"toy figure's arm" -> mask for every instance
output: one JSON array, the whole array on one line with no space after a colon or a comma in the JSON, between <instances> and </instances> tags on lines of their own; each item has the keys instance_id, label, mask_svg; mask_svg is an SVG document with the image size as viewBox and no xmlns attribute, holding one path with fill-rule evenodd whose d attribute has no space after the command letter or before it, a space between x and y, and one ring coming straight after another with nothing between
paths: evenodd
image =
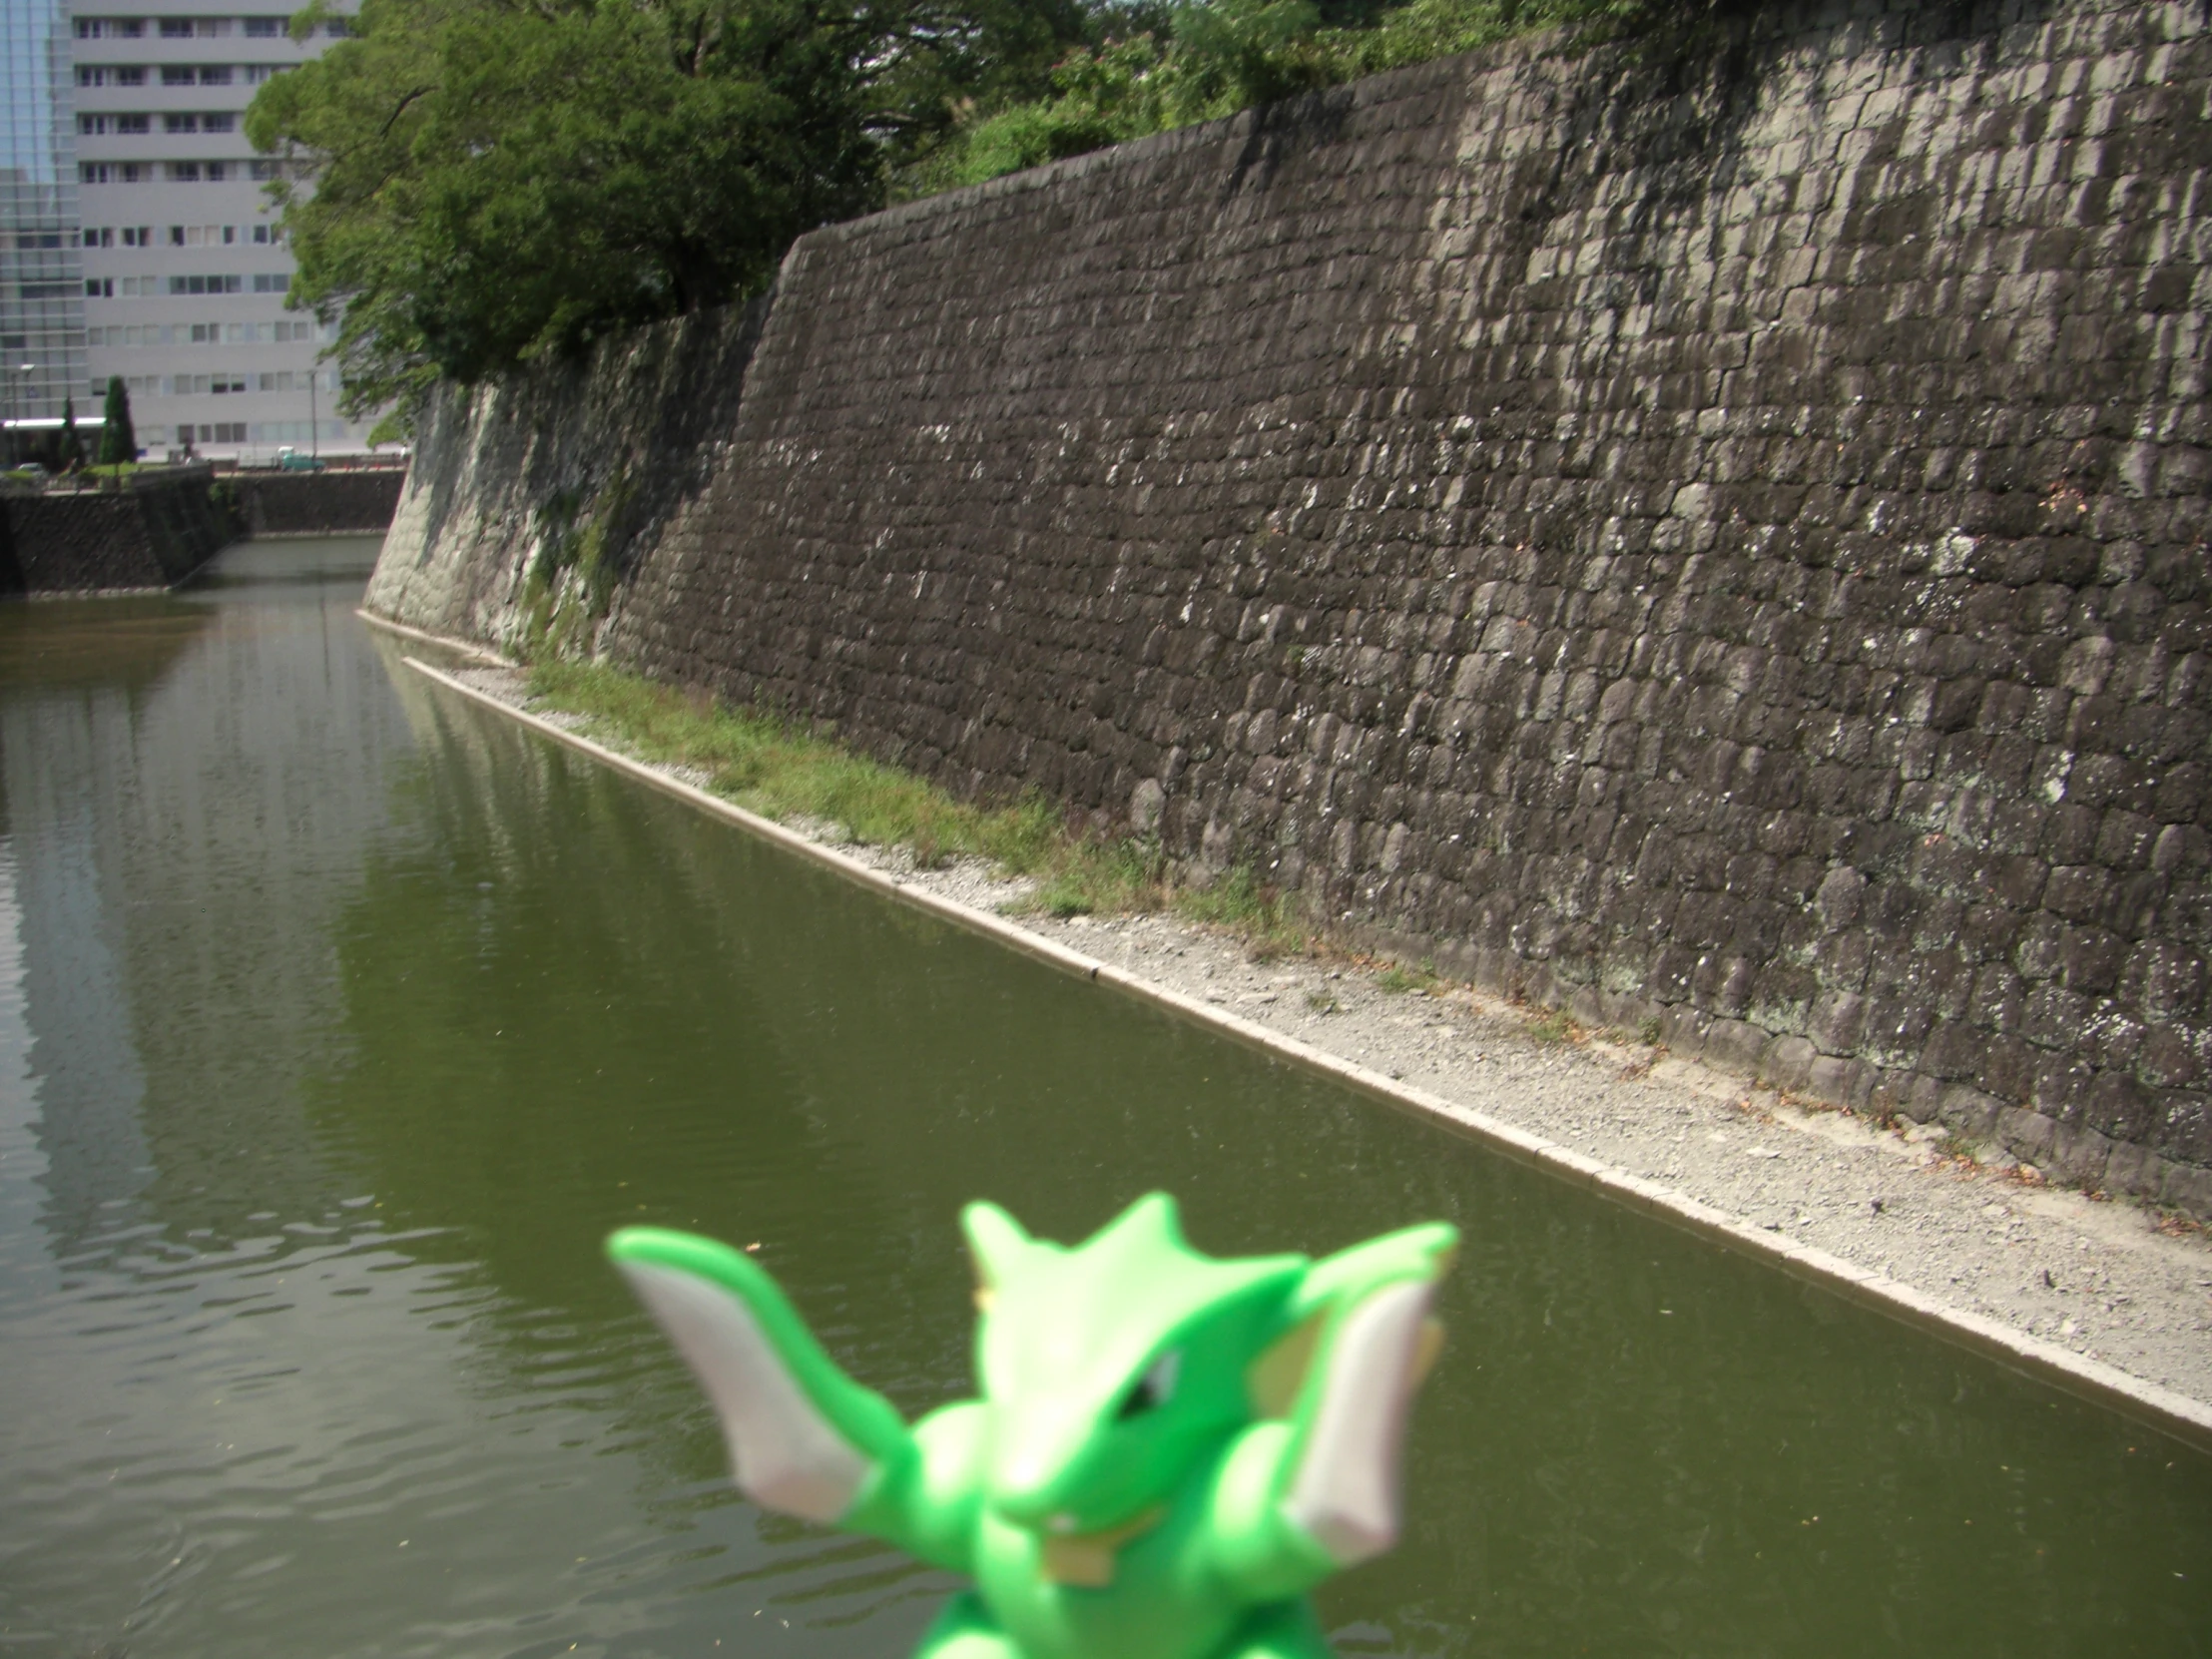
<instances>
[{"instance_id":1,"label":"toy figure's arm","mask_svg":"<svg viewBox=\"0 0 2212 1659\"><path fill-rule=\"evenodd\" d=\"M1394 1544L1400 1520L1399 1465L1410 1402L1441 1338L1427 1314L1434 1284L1447 1266L1457 1233L1436 1223L1377 1239L1316 1265L1293 1300L1291 1333L1254 1369L1255 1401L1267 1416L1237 1440L1217 1477L1210 1507L1216 1571L1247 1600L1262 1601L1303 1592L1336 1570L1380 1554Z\"/></svg>"},{"instance_id":2,"label":"toy figure's arm","mask_svg":"<svg viewBox=\"0 0 2212 1659\"><path fill-rule=\"evenodd\" d=\"M608 1242L609 1255L694 1371L722 1421L739 1487L761 1506L822 1523L840 1521L881 1471L916 1460L914 1439L891 1404L846 1377L821 1348L770 1276L743 1254L702 1236L636 1227L619 1232Z\"/></svg>"},{"instance_id":3,"label":"toy figure's arm","mask_svg":"<svg viewBox=\"0 0 2212 1659\"><path fill-rule=\"evenodd\" d=\"M959 1573L974 1572L974 1546L983 1492L982 1467L987 1411L980 1401L966 1401L943 1407L921 1418L911 1431L915 1455L882 1464L841 1522L847 1528L883 1538L925 1562Z\"/></svg>"}]
</instances>

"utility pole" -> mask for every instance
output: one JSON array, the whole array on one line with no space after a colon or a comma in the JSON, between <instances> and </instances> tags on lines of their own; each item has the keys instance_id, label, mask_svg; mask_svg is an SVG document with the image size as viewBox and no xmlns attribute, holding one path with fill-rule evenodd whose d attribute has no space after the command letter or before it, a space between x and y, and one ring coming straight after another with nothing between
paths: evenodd
<instances>
[{"instance_id":1,"label":"utility pole","mask_svg":"<svg viewBox=\"0 0 2212 1659\"><path fill-rule=\"evenodd\" d=\"M318 459L319 423L317 393L320 368L312 367L308 371L310 399L310 459Z\"/></svg>"}]
</instances>

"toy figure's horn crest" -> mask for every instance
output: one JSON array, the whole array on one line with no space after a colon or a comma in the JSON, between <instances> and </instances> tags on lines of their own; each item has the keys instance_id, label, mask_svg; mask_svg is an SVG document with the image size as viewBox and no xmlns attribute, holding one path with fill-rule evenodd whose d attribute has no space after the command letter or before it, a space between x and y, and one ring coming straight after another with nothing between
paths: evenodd
<instances>
[{"instance_id":1,"label":"toy figure's horn crest","mask_svg":"<svg viewBox=\"0 0 2212 1659\"><path fill-rule=\"evenodd\" d=\"M1178 1249L1188 1249L1182 1231L1178 1206L1173 1196L1163 1192L1153 1192L1140 1197L1102 1230L1099 1237L1120 1236L1151 1239Z\"/></svg>"},{"instance_id":2,"label":"toy figure's horn crest","mask_svg":"<svg viewBox=\"0 0 2212 1659\"><path fill-rule=\"evenodd\" d=\"M1004 1209L986 1202L974 1202L963 1208L961 1222L977 1276L977 1301L983 1305L1025 1257L1036 1246L1017 1221Z\"/></svg>"}]
</instances>

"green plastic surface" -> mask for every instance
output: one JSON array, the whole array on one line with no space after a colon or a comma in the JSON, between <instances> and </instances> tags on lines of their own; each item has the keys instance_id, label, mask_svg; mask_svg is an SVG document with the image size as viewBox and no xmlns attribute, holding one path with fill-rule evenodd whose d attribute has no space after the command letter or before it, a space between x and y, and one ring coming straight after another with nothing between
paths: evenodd
<instances>
[{"instance_id":1,"label":"green plastic surface","mask_svg":"<svg viewBox=\"0 0 2212 1659\"><path fill-rule=\"evenodd\" d=\"M682 1270L714 1283L744 1304L808 1401L871 1467L840 1527L883 1538L938 1566L972 1575L976 1588L951 1602L917 1650L932 1659L1312 1659L1330 1650L1304 1594L1343 1564L1295 1519L1287 1499L1307 1463L1331 1390L1331 1357L1353 1314L1381 1291L1441 1276L1457 1234L1435 1223L1382 1236L1317 1263L1298 1254L1219 1261L1187 1246L1170 1197L1148 1195L1078 1248L1032 1239L997 1206L972 1203L961 1217L977 1272L976 1399L945 1405L907 1428L880 1396L847 1379L822 1350L768 1275L744 1255L694 1235L632 1228L609 1241L616 1260ZM1386 1403L1356 1400L1353 1415Z\"/></svg>"}]
</instances>

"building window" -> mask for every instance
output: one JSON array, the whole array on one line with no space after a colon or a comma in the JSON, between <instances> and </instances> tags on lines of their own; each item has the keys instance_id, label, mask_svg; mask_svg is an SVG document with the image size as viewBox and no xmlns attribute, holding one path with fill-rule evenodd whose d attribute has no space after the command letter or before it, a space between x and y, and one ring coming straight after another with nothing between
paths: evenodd
<instances>
[{"instance_id":1,"label":"building window","mask_svg":"<svg viewBox=\"0 0 2212 1659\"><path fill-rule=\"evenodd\" d=\"M147 248L153 246L151 238L151 229L147 227L125 227L122 231L122 242L125 247Z\"/></svg>"},{"instance_id":2,"label":"building window","mask_svg":"<svg viewBox=\"0 0 2212 1659\"><path fill-rule=\"evenodd\" d=\"M138 87L146 84L146 69L139 66L78 66L76 70L76 84L80 87L93 88L111 86Z\"/></svg>"},{"instance_id":3,"label":"building window","mask_svg":"<svg viewBox=\"0 0 2212 1659\"><path fill-rule=\"evenodd\" d=\"M78 39L139 38L144 34L143 19L80 18L75 20L75 32Z\"/></svg>"},{"instance_id":4,"label":"building window","mask_svg":"<svg viewBox=\"0 0 2212 1659\"><path fill-rule=\"evenodd\" d=\"M114 246L115 233L113 228L96 228L86 227L83 231L82 245L87 248L101 248Z\"/></svg>"},{"instance_id":5,"label":"building window","mask_svg":"<svg viewBox=\"0 0 2212 1659\"><path fill-rule=\"evenodd\" d=\"M192 86L196 84L196 72L192 66L171 66L162 67L162 83L165 87L182 86Z\"/></svg>"},{"instance_id":6,"label":"building window","mask_svg":"<svg viewBox=\"0 0 2212 1659\"><path fill-rule=\"evenodd\" d=\"M85 297L114 297L114 278L86 278L85 283Z\"/></svg>"},{"instance_id":7,"label":"building window","mask_svg":"<svg viewBox=\"0 0 2212 1659\"><path fill-rule=\"evenodd\" d=\"M221 161L213 161L203 164L203 178L210 182L223 182L231 176L232 164Z\"/></svg>"},{"instance_id":8,"label":"building window","mask_svg":"<svg viewBox=\"0 0 2212 1659\"><path fill-rule=\"evenodd\" d=\"M244 33L252 38L279 38L285 33L285 20L277 17L249 17L244 20Z\"/></svg>"},{"instance_id":9,"label":"building window","mask_svg":"<svg viewBox=\"0 0 2212 1659\"><path fill-rule=\"evenodd\" d=\"M199 84L205 86L227 86L232 84L233 70L231 66L225 65L201 66L198 76Z\"/></svg>"},{"instance_id":10,"label":"building window","mask_svg":"<svg viewBox=\"0 0 2212 1659\"><path fill-rule=\"evenodd\" d=\"M242 277L237 275L173 276L168 278L168 292L172 295L191 295L237 293L243 289Z\"/></svg>"},{"instance_id":11,"label":"building window","mask_svg":"<svg viewBox=\"0 0 2212 1659\"><path fill-rule=\"evenodd\" d=\"M144 135L150 133L150 117L144 114L79 114L78 119L79 136Z\"/></svg>"},{"instance_id":12,"label":"building window","mask_svg":"<svg viewBox=\"0 0 2212 1659\"><path fill-rule=\"evenodd\" d=\"M163 39L191 39L194 33L194 19L163 18L160 22L160 32Z\"/></svg>"},{"instance_id":13,"label":"building window","mask_svg":"<svg viewBox=\"0 0 2212 1659\"><path fill-rule=\"evenodd\" d=\"M253 229L252 243L259 246L272 246L281 244L281 227L265 224L258 224Z\"/></svg>"},{"instance_id":14,"label":"building window","mask_svg":"<svg viewBox=\"0 0 2212 1659\"><path fill-rule=\"evenodd\" d=\"M255 274L252 291L259 293L282 293L288 290L288 276L281 274Z\"/></svg>"},{"instance_id":15,"label":"building window","mask_svg":"<svg viewBox=\"0 0 2212 1659\"><path fill-rule=\"evenodd\" d=\"M281 72L285 66L272 65L251 65L243 66L246 83L250 85L260 85L270 80Z\"/></svg>"},{"instance_id":16,"label":"building window","mask_svg":"<svg viewBox=\"0 0 2212 1659\"><path fill-rule=\"evenodd\" d=\"M74 284L67 282L26 282L19 285L19 298L26 300L55 299L71 297L74 292Z\"/></svg>"},{"instance_id":17,"label":"building window","mask_svg":"<svg viewBox=\"0 0 2212 1659\"><path fill-rule=\"evenodd\" d=\"M198 182L201 178L201 165L196 162L176 162L168 164L168 177L173 182Z\"/></svg>"}]
</instances>

